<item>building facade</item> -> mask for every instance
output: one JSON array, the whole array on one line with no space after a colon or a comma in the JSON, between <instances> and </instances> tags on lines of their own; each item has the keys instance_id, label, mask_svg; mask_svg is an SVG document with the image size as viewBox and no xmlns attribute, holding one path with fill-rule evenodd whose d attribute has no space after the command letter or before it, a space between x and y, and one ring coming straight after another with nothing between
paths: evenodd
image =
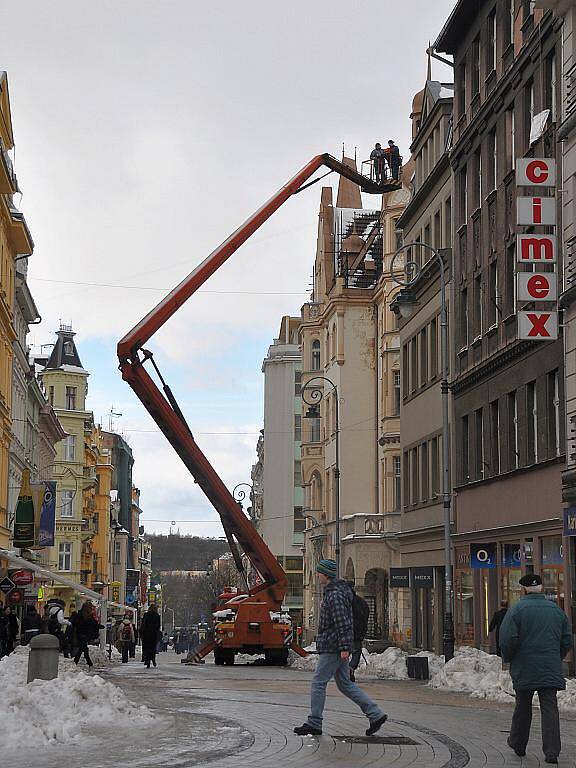
<instances>
[{"instance_id":1,"label":"building facade","mask_svg":"<svg viewBox=\"0 0 576 768\"><path fill-rule=\"evenodd\" d=\"M74 339L75 334L71 326L61 325L57 333L57 340L39 375L48 398L66 434L65 438L58 444L54 475L57 482L56 527L55 546L50 550L49 565L56 571L78 583L87 583L89 570L82 556L86 549L86 540L93 537L93 529L85 522L86 504L91 495L86 492L96 484L95 458L87 458L87 453L94 454L91 441L86 445L86 438L91 438L94 427L93 414L85 409L89 374L83 367L78 354ZM54 593L72 605L76 596L71 588L54 586Z\"/></svg>"},{"instance_id":2,"label":"building facade","mask_svg":"<svg viewBox=\"0 0 576 768\"><path fill-rule=\"evenodd\" d=\"M314 568L319 558L336 556L336 517L340 518L340 569L342 577L350 580L370 604L369 637L375 641L389 638L388 603L388 572L394 556L394 455L399 453L397 416L394 412L394 369L399 365L396 335L384 307L391 288L381 282L385 261L396 245L395 223L408 199L404 189L384 195L383 210L363 209L360 189L347 179L340 178L335 206L331 188L322 189L312 299L302 307L300 334L303 368L301 385L304 399L312 400L307 392L320 389L322 396L314 418L303 420L301 464L308 521L305 539L305 589L304 626L306 639L312 638L316 632L320 595ZM354 166L354 160L344 160Z\"/></svg>"},{"instance_id":3,"label":"building facade","mask_svg":"<svg viewBox=\"0 0 576 768\"><path fill-rule=\"evenodd\" d=\"M534 569L543 575L545 593L563 607L567 606L566 564L562 539L561 474L565 459L564 386L562 341L518 340L518 312L531 306L516 301L516 236L534 231L516 224L516 165L521 157L555 158L557 154L556 129L560 99L558 71L561 55L559 30L552 13L534 9L534 3L507 0L459 1L435 44L436 51L453 54L455 79L454 134L451 162L454 177L453 296L454 351L451 386L453 401L455 467L453 479L455 525L454 540L456 641L489 648L489 619L502 599L513 605L520 595L519 576ZM544 129L536 132L538 114L550 110Z\"/></svg>"},{"instance_id":4,"label":"building facade","mask_svg":"<svg viewBox=\"0 0 576 768\"><path fill-rule=\"evenodd\" d=\"M452 179L449 157L451 146L453 85L431 80L430 67L424 89L415 96L412 106L412 169L411 200L398 222L406 246L404 260L417 266L413 284L402 289L392 307L398 320L402 358L401 392L398 396L401 401L402 501L401 529L398 538L401 567L409 569L406 586L391 589L395 611L395 642L412 647L441 652L444 591L444 513L441 495L443 422L440 380L442 374L440 344L441 281L440 265L432 250L417 245L423 243L435 249L442 256L445 267L445 287L448 310L451 304Z\"/></svg>"},{"instance_id":5,"label":"building facade","mask_svg":"<svg viewBox=\"0 0 576 768\"><path fill-rule=\"evenodd\" d=\"M252 506L259 505L251 514L258 515L257 526L260 534L287 573L288 591L284 602L295 624L301 627L303 619L303 556L302 551L305 523L304 503L301 472L302 401L300 395L302 364L298 340L299 318L286 316L282 318L278 336L269 348L262 367L264 378L264 427L261 447L262 459L261 477L252 491Z\"/></svg>"},{"instance_id":6,"label":"building facade","mask_svg":"<svg viewBox=\"0 0 576 768\"><path fill-rule=\"evenodd\" d=\"M9 500L9 482L17 483L17 479L10 481L10 451L14 441L12 411L14 348L18 341L14 320L15 304L16 267L19 261L33 252L33 242L24 217L14 206L13 195L20 191L9 153L14 150L14 142L7 74L0 70L0 547L8 548L10 543ZM26 394L17 404L18 414L25 419ZM22 465L23 453L18 445L13 445L18 451L18 459ZM11 499L14 492L10 486ZM21 358L15 365L23 363ZM24 415L20 414L23 405Z\"/></svg>"}]
</instances>

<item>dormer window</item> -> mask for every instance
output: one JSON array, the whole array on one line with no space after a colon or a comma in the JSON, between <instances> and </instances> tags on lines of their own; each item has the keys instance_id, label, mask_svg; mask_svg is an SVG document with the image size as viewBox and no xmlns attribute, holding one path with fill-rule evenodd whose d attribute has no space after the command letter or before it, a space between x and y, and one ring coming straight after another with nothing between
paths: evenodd
<instances>
[{"instance_id":1,"label":"dormer window","mask_svg":"<svg viewBox=\"0 0 576 768\"><path fill-rule=\"evenodd\" d=\"M73 355L74 353L74 346L72 341L65 341L63 346L65 355Z\"/></svg>"}]
</instances>

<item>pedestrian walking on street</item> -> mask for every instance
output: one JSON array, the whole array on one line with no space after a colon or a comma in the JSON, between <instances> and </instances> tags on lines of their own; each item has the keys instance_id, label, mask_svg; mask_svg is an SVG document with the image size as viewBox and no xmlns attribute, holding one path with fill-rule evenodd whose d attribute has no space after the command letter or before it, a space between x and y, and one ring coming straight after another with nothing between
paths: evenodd
<instances>
[{"instance_id":1,"label":"pedestrian walking on street","mask_svg":"<svg viewBox=\"0 0 576 768\"><path fill-rule=\"evenodd\" d=\"M5 655L5 645L7 630L7 622L4 611L4 607L0 602L0 659Z\"/></svg>"},{"instance_id":2,"label":"pedestrian walking on street","mask_svg":"<svg viewBox=\"0 0 576 768\"><path fill-rule=\"evenodd\" d=\"M19 631L19 623L17 618L13 611L11 606L6 606L4 610L5 626L4 655L10 655L14 650L14 648Z\"/></svg>"},{"instance_id":3,"label":"pedestrian walking on street","mask_svg":"<svg viewBox=\"0 0 576 768\"><path fill-rule=\"evenodd\" d=\"M501 657L501 651L499 638L501 625L508 610L508 605L507 601L501 601L500 608L499 610L495 611L489 625L489 632L495 632L496 651L497 655Z\"/></svg>"},{"instance_id":4,"label":"pedestrian walking on street","mask_svg":"<svg viewBox=\"0 0 576 768\"><path fill-rule=\"evenodd\" d=\"M143 616L140 633L142 642L142 659L148 669L151 663L156 668L156 652L161 623L159 615L155 604L152 604Z\"/></svg>"},{"instance_id":5,"label":"pedestrian walking on street","mask_svg":"<svg viewBox=\"0 0 576 768\"><path fill-rule=\"evenodd\" d=\"M311 711L306 722L293 730L299 735L321 735L327 685L333 677L340 692L357 704L369 720L369 726L366 732L367 737L375 734L388 718L373 701L350 678L349 660L354 641L353 622L353 592L346 582L336 578L337 570L336 561L329 559L323 559L317 564L316 569L323 591L316 644L319 657L311 688Z\"/></svg>"},{"instance_id":6,"label":"pedestrian walking on street","mask_svg":"<svg viewBox=\"0 0 576 768\"><path fill-rule=\"evenodd\" d=\"M72 623L64 617L64 602L59 599L53 599L47 603L46 622L48 632L56 637L59 642L59 647L65 658L69 658L69 645L66 634Z\"/></svg>"},{"instance_id":7,"label":"pedestrian walking on street","mask_svg":"<svg viewBox=\"0 0 576 768\"><path fill-rule=\"evenodd\" d=\"M119 640L121 647L122 659L122 663L128 663L130 650L135 638L134 626L132 622L130 614L127 611L121 623L119 633Z\"/></svg>"},{"instance_id":8,"label":"pedestrian walking on street","mask_svg":"<svg viewBox=\"0 0 576 768\"><path fill-rule=\"evenodd\" d=\"M94 666L89 654L88 644L98 638L101 627L94 617L93 605L90 601L86 601L77 615L74 626L76 637L76 641L78 645L74 660L77 666L83 653L89 669Z\"/></svg>"},{"instance_id":9,"label":"pedestrian walking on street","mask_svg":"<svg viewBox=\"0 0 576 768\"><path fill-rule=\"evenodd\" d=\"M22 620L21 627L21 646L28 645L33 637L44 632L45 625L41 617L38 613L34 605L28 605L26 609L26 613Z\"/></svg>"},{"instance_id":10,"label":"pedestrian walking on street","mask_svg":"<svg viewBox=\"0 0 576 768\"><path fill-rule=\"evenodd\" d=\"M503 660L510 663L510 671L516 696L516 704L507 744L519 756L524 756L529 738L532 716L532 704L534 693L538 693L541 712L542 745L546 763L556 764L561 750L560 727L556 691L565 689L566 685L561 662L569 651L572 643L571 630L566 615L555 602L548 600L542 592L542 578L535 574L527 574L519 580L525 595L507 612L500 629L500 642Z\"/></svg>"}]
</instances>

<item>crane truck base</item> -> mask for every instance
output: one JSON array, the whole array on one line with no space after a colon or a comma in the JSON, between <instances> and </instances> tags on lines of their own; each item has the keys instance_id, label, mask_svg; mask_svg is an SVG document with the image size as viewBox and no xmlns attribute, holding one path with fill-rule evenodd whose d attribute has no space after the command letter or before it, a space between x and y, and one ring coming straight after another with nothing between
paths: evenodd
<instances>
[{"instance_id":1,"label":"crane truck base","mask_svg":"<svg viewBox=\"0 0 576 768\"><path fill-rule=\"evenodd\" d=\"M238 547L242 550L262 580L245 594L227 602L222 608L231 611L231 621L219 621L216 626L214 642L206 644L196 655L202 658L213 649L218 663L233 663L234 655L244 649L260 649L270 658L285 659L289 646L302 656L307 654L294 641L281 622L272 620L273 614L280 613L288 587L288 579L283 569L199 447L171 390L164 380L151 352L143 347L149 340L175 313L260 227L277 210L292 196L319 180L307 181L322 166L357 183L364 192L378 195L402 187L399 181L376 182L328 154L320 154L313 158L269 200L205 259L128 333L118 342L117 351L121 373L172 446L219 515L237 567L242 568ZM151 364L162 386L163 392L145 367L147 363Z\"/></svg>"}]
</instances>

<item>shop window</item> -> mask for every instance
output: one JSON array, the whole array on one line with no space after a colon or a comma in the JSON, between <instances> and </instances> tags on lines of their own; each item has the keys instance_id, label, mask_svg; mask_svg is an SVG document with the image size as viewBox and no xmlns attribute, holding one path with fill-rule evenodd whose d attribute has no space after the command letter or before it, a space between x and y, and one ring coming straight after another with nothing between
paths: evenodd
<instances>
[{"instance_id":1,"label":"shop window","mask_svg":"<svg viewBox=\"0 0 576 768\"><path fill-rule=\"evenodd\" d=\"M467 645L474 645L474 598L473 575L472 570L460 570L456 572L456 599L457 641L462 644Z\"/></svg>"},{"instance_id":2,"label":"shop window","mask_svg":"<svg viewBox=\"0 0 576 768\"><path fill-rule=\"evenodd\" d=\"M541 573L543 584L543 591L548 599L557 603L563 609L565 604L564 583L564 563L562 537L558 536L541 538L541 562L542 564Z\"/></svg>"},{"instance_id":3,"label":"shop window","mask_svg":"<svg viewBox=\"0 0 576 768\"><path fill-rule=\"evenodd\" d=\"M508 608L512 607L522 596L522 588L519 583L522 574L521 569L521 546L519 542L506 542L501 545L501 590L502 600L508 602Z\"/></svg>"}]
</instances>

